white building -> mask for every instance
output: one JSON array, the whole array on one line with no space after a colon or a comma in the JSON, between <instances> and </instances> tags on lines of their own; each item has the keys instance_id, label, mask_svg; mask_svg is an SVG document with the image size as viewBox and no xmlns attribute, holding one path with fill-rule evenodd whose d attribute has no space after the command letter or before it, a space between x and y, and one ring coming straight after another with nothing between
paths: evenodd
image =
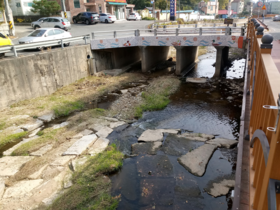
<instances>
[{"instance_id":1,"label":"white building","mask_svg":"<svg viewBox=\"0 0 280 210\"><path fill-rule=\"evenodd\" d=\"M235 0L231 2L231 9L238 14L243 12L244 6L244 1L240 0Z\"/></svg>"},{"instance_id":2,"label":"white building","mask_svg":"<svg viewBox=\"0 0 280 210\"><path fill-rule=\"evenodd\" d=\"M32 15L39 15L32 12L31 11L32 6L33 2L32 0L10 0L9 3L10 6L13 13L13 16L17 16Z\"/></svg>"},{"instance_id":3,"label":"white building","mask_svg":"<svg viewBox=\"0 0 280 210\"><path fill-rule=\"evenodd\" d=\"M271 7L271 11L270 9L271 14L280 14L280 1L270 1Z\"/></svg>"}]
</instances>

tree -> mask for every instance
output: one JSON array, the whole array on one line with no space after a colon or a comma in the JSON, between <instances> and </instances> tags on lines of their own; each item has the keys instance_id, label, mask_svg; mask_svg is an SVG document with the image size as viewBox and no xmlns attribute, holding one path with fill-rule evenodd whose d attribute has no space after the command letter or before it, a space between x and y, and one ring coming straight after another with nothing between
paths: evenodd
<instances>
[{"instance_id":1,"label":"tree","mask_svg":"<svg viewBox=\"0 0 280 210\"><path fill-rule=\"evenodd\" d=\"M166 10L167 6L166 8L167 5L166 0L157 0L155 3L157 4L155 5L157 9L164 10Z\"/></svg>"},{"instance_id":2,"label":"tree","mask_svg":"<svg viewBox=\"0 0 280 210\"><path fill-rule=\"evenodd\" d=\"M127 3L130 4L134 4L135 6L135 10L141 10L145 8L146 7L151 7L152 5L150 0L127 0Z\"/></svg>"},{"instance_id":3,"label":"tree","mask_svg":"<svg viewBox=\"0 0 280 210\"><path fill-rule=\"evenodd\" d=\"M34 0L33 2L31 11L34 13L39 13L40 15L47 16L55 14L57 14L61 9L60 5L55 1L41 0L38 1Z\"/></svg>"},{"instance_id":4,"label":"tree","mask_svg":"<svg viewBox=\"0 0 280 210\"><path fill-rule=\"evenodd\" d=\"M228 0L218 0L219 4L219 10L223 10L227 8L226 7L228 4Z\"/></svg>"}]
</instances>

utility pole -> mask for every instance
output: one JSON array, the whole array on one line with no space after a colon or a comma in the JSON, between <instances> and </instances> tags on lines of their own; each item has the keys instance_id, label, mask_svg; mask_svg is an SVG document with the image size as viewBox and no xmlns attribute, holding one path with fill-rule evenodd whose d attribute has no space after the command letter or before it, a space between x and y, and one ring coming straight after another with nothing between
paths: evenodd
<instances>
[{"instance_id":1,"label":"utility pole","mask_svg":"<svg viewBox=\"0 0 280 210\"><path fill-rule=\"evenodd\" d=\"M4 0L5 6L5 12L6 16L9 26L9 35L11 36L15 36L15 30L13 22L13 18L12 11L8 3L8 0Z\"/></svg>"},{"instance_id":2,"label":"utility pole","mask_svg":"<svg viewBox=\"0 0 280 210\"><path fill-rule=\"evenodd\" d=\"M65 0L61 0L62 8L62 9L64 13L64 17L67 18L67 16L65 4Z\"/></svg>"},{"instance_id":3,"label":"utility pole","mask_svg":"<svg viewBox=\"0 0 280 210\"><path fill-rule=\"evenodd\" d=\"M166 21L167 23L168 12L167 14L168 5L168 1L166 0Z\"/></svg>"},{"instance_id":4,"label":"utility pole","mask_svg":"<svg viewBox=\"0 0 280 210\"><path fill-rule=\"evenodd\" d=\"M217 0L215 0L215 8L214 19L216 19L216 15L217 7Z\"/></svg>"},{"instance_id":5,"label":"utility pole","mask_svg":"<svg viewBox=\"0 0 280 210\"><path fill-rule=\"evenodd\" d=\"M155 9L155 0L153 0L153 11L154 23L154 27L156 23Z\"/></svg>"},{"instance_id":6,"label":"utility pole","mask_svg":"<svg viewBox=\"0 0 280 210\"><path fill-rule=\"evenodd\" d=\"M179 11L180 11L181 10L180 5L180 0L179 1ZM180 18L180 12L179 12L178 13L178 18Z\"/></svg>"},{"instance_id":7,"label":"utility pole","mask_svg":"<svg viewBox=\"0 0 280 210\"><path fill-rule=\"evenodd\" d=\"M263 22L264 23L265 10L263 10L263 20L262 18ZM265 0L263 0L263 6L265 6Z\"/></svg>"},{"instance_id":8,"label":"utility pole","mask_svg":"<svg viewBox=\"0 0 280 210\"><path fill-rule=\"evenodd\" d=\"M232 16L231 15L231 0L229 0L228 9L228 17Z\"/></svg>"}]
</instances>

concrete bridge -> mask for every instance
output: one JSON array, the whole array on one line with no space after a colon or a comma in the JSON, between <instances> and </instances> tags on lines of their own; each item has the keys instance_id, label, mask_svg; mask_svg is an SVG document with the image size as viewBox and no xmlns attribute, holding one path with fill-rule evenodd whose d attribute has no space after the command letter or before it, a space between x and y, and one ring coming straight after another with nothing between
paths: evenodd
<instances>
[{"instance_id":1,"label":"concrete bridge","mask_svg":"<svg viewBox=\"0 0 280 210\"><path fill-rule=\"evenodd\" d=\"M128 30L122 31L116 31L98 32L92 33L91 48L93 53L93 57L96 61L96 67L97 71L108 69L117 69L135 62L141 60L142 64L142 71L147 72L161 62L165 61L168 57L170 46L174 46L176 49L176 74L179 75L185 70L192 66L197 60L198 50L198 46L214 46L217 51L215 70L215 76L220 76L227 60L229 47L234 47L243 48L243 44L246 38L244 35L245 29L244 27L210 27L206 28L184 28L168 29L164 28L160 29Z\"/></svg>"}]
</instances>

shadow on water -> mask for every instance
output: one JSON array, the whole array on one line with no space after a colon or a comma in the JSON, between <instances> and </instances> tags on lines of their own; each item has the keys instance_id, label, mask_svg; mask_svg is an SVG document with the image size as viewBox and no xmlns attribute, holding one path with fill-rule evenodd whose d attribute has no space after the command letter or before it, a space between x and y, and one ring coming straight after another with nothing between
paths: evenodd
<instances>
[{"instance_id":1,"label":"shadow on water","mask_svg":"<svg viewBox=\"0 0 280 210\"><path fill-rule=\"evenodd\" d=\"M228 195L215 198L211 196L204 190L211 181L235 175L237 148L229 149L220 148L215 151L207 166L205 173L201 178L190 173L182 166L178 163L177 158L186 153L204 144L203 142L198 142L186 140L182 141L176 136L169 134L166 138L163 145L156 153L156 155L151 155L147 152L143 151L138 153L138 156L132 155L131 145L136 143L139 136L147 129L157 129L162 128L179 129L183 132L190 131L201 133L214 134L224 138L233 139L238 139L241 98L231 102L226 99L228 95L223 85L215 85L211 84L203 85L182 82L178 91L170 97L171 101L169 105L163 110L159 111L146 112L141 119L129 126L121 126L115 129L108 137L112 143L116 143L117 147L128 156L124 161L122 169L117 173L111 176L112 184L112 195L117 196L121 195L121 200L117 209L124 210L177 209L195 209L218 210L231 209L231 205L230 192ZM215 68L211 65L215 62L215 58L211 59L212 52L203 56L196 68L187 76L200 77L212 77ZM238 78L243 75L244 64L243 60L234 62L227 75L228 78Z\"/></svg>"}]
</instances>

